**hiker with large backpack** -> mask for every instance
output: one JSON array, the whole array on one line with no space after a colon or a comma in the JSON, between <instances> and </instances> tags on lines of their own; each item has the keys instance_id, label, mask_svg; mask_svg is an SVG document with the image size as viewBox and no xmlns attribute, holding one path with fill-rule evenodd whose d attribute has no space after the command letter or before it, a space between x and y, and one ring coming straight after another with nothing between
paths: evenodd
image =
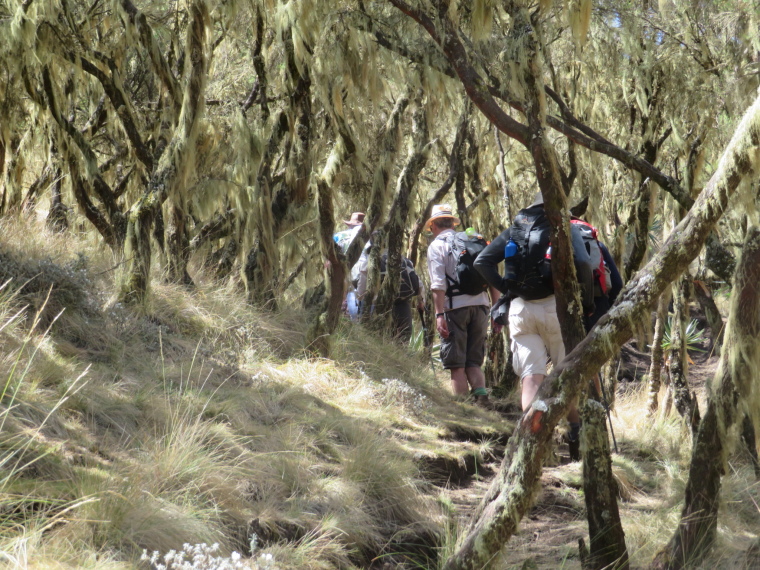
<instances>
[{"instance_id":1,"label":"hiker with large backpack","mask_svg":"<svg viewBox=\"0 0 760 570\"><path fill-rule=\"evenodd\" d=\"M434 205L426 225L433 234L434 238L427 250L428 268L434 308L436 317L436 328L441 337L441 358L444 368L450 371L453 391L457 396L471 394L475 403L487 408L492 408L485 386L485 378L481 367L485 356L485 346L489 323L489 308L498 298L499 292L489 286L472 265L487 245L483 237L453 230L461 221L453 215L450 205ZM496 333L500 331L501 326L491 322Z\"/></svg>"},{"instance_id":2,"label":"hiker with large backpack","mask_svg":"<svg viewBox=\"0 0 760 570\"><path fill-rule=\"evenodd\" d=\"M508 319L514 370L522 380L522 407L525 411L532 403L547 372L547 358L556 366L566 355L558 318L551 271L551 227L544 210L543 198L539 192L532 204L518 213L511 227L500 234L478 257L475 266L487 282L511 299ZM574 263L581 286L583 311L585 316L594 313L593 268L579 228L572 225L571 229ZM579 441L580 418L574 405L568 415L570 430L568 438L571 460L580 460ZM498 266L503 261L505 265L504 277L499 274Z\"/></svg>"},{"instance_id":3,"label":"hiker with large backpack","mask_svg":"<svg viewBox=\"0 0 760 570\"><path fill-rule=\"evenodd\" d=\"M588 222L572 215L571 224L579 229L586 249L590 256L593 269L594 301L594 312L590 315L584 315L584 325L587 333L594 326L601 316L607 313L623 286L622 278L610 253L606 247L598 238L598 230Z\"/></svg>"}]
</instances>

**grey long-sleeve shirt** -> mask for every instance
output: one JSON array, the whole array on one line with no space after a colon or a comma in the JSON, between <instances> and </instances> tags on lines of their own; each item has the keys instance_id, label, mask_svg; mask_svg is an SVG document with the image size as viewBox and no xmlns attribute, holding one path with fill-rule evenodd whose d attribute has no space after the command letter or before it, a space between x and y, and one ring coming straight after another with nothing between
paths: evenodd
<instances>
[{"instance_id":1,"label":"grey long-sleeve shirt","mask_svg":"<svg viewBox=\"0 0 760 570\"><path fill-rule=\"evenodd\" d=\"M510 229L508 228L495 239L480 253L475 261L474 265L489 284L505 294L509 293L504 280L498 269L498 264L503 261L505 248L510 238ZM579 282L581 286L581 292L583 308L586 313L593 311L594 303L593 270L590 257L586 249L580 229L571 224L571 237L574 256L574 262Z\"/></svg>"}]
</instances>

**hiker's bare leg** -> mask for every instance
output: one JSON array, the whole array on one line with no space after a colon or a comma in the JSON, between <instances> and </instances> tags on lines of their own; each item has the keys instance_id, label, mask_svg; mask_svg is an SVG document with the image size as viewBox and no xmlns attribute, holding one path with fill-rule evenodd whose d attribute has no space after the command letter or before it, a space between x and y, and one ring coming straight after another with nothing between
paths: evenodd
<instances>
[{"instance_id":1,"label":"hiker's bare leg","mask_svg":"<svg viewBox=\"0 0 760 570\"><path fill-rule=\"evenodd\" d=\"M477 388L485 388L485 377L483 372L480 367L468 367L464 369L468 380L470 388L473 390Z\"/></svg>"},{"instance_id":2,"label":"hiker's bare leg","mask_svg":"<svg viewBox=\"0 0 760 570\"><path fill-rule=\"evenodd\" d=\"M527 410L533 401L545 376L538 374L531 374L523 377L522 384L522 407L523 411ZM568 422L573 423L580 423L580 417L576 406L574 404L569 411L567 417Z\"/></svg>"},{"instance_id":3,"label":"hiker's bare leg","mask_svg":"<svg viewBox=\"0 0 760 570\"><path fill-rule=\"evenodd\" d=\"M521 402L523 411L527 410L530 406L535 397L542 382L545 376L541 374L530 374L523 377L522 382L522 395Z\"/></svg>"},{"instance_id":4,"label":"hiker's bare leg","mask_svg":"<svg viewBox=\"0 0 760 570\"><path fill-rule=\"evenodd\" d=\"M469 393L468 377L465 368L452 368L450 370L452 386L452 389L455 395L468 395Z\"/></svg>"}]
</instances>

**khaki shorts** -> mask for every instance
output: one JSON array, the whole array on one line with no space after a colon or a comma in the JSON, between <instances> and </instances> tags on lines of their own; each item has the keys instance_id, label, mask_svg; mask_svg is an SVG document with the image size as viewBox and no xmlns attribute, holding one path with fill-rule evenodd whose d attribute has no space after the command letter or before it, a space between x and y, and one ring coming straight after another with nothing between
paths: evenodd
<instances>
[{"instance_id":1,"label":"khaki shorts","mask_svg":"<svg viewBox=\"0 0 760 570\"><path fill-rule=\"evenodd\" d=\"M556 310L556 303L554 295L544 299L533 301L529 301L518 298L512 299L509 314L509 327L513 357L513 368L521 379L528 375L535 374L546 375L547 367L547 359L551 358L553 365L557 364L565 357L565 351Z\"/></svg>"},{"instance_id":2,"label":"khaki shorts","mask_svg":"<svg viewBox=\"0 0 760 570\"><path fill-rule=\"evenodd\" d=\"M479 367L483 364L485 352L485 346L489 323L489 312L488 307L481 305L463 307L447 311L445 317L449 332L449 337L441 341L440 353L444 369Z\"/></svg>"}]
</instances>

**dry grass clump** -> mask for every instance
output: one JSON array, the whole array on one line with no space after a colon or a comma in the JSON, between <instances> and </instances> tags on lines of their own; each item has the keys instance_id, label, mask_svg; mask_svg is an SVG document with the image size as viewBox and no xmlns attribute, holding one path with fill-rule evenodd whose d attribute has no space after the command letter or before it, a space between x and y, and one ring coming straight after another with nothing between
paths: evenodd
<instances>
[{"instance_id":1,"label":"dry grass clump","mask_svg":"<svg viewBox=\"0 0 760 570\"><path fill-rule=\"evenodd\" d=\"M47 326L60 314L56 325L57 333L65 336L74 343L87 343L87 335L95 333L95 327L89 326L89 319L97 318L99 305L103 302L102 277L112 259L100 251L93 251L75 237L66 238L37 225L27 224L17 221L3 220L0 224L0 232L3 236L3 242L0 246L0 283L9 282L11 290L15 291L19 302L28 309L28 316L39 312L39 318L43 326ZM80 247L72 248L75 242Z\"/></svg>"}]
</instances>

